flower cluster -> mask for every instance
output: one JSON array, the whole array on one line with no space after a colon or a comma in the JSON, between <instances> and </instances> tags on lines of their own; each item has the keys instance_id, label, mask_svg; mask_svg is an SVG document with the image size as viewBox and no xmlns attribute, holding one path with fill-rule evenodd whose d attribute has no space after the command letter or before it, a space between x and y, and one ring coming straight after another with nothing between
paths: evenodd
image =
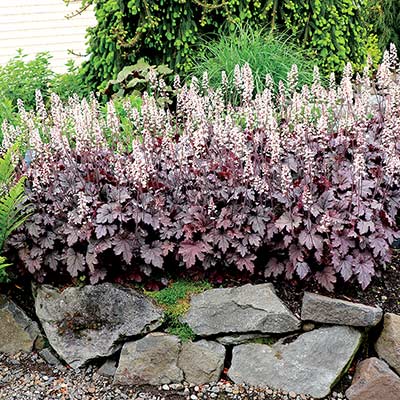
<instances>
[{"instance_id":1,"label":"flower cluster","mask_svg":"<svg viewBox=\"0 0 400 400\"><path fill-rule=\"evenodd\" d=\"M74 97L65 105L54 94L51 108L46 114L39 93L37 115L29 114L21 107L22 126L14 129L4 124L4 146L8 146L19 132L28 136L33 159L25 166L29 184L29 197L37 209L27 225L11 239L10 245L18 250L19 261L41 281L55 275L88 275L92 283L125 273L138 279L159 272L199 269L206 271L242 271L264 277L283 275L288 279L295 278L315 280L327 289L333 289L337 281L356 280L365 289L378 269L391 258L390 245L399 236L396 219L400 205L400 83L398 58L392 46L379 69L376 82L371 80L369 69L353 80L351 66L347 66L339 85L333 77L326 88L315 69L312 87L297 88L297 69L293 67L288 78L291 87L274 91L268 76L264 92L254 95L251 69L247 65L235 68L234 83L239 101L233 105L226 101L226 74L219 89L210 88L206 74L201 81L183 85L175 78L177 93L176 110L161 107L152 96L144 95L141 110L134 109L129 102L124 103L124 129L111 101L104 116L95 98L81 101Z\"/></svg>"}]
</instances>

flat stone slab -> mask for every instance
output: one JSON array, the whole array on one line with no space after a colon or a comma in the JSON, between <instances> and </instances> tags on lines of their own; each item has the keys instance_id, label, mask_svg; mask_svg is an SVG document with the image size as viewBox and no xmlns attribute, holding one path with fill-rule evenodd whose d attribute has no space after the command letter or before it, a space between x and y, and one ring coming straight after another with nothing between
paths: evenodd
<instances>
[{"instance_id":1,"label":"flat stone slab","mask_svg":"<svg viewBox=\"0 0 400 400\"><path fill-rule=\"evenodd\" d=\"M38 324L30 319L23 310L5 296L0 294L0 352L11 354L15 354L19 352L31 352L38 341L42 341L42 336Z\"/></svg>"},{"instance_id":2,"label":"flat stone slab","mask_svg":"<svg viewBox=\"0 0 400 400\"><path fill-rule=\"evenodd\" d=\"M179 355L181 348L181 342L178 337L158 332L150 334L143 338L137 341L125 343L122 349L118 367L114 377L114 384L133 385L145 384L158 385L182 382L184 377L182 371L177 364Z\"/></svg>"},{"instance_id":3,"label":"flat stone slab","mask_svg":"<svg viewBox=\"0 0 400 400\"><path fill-rule=\"evenodd\" d=\"M225 358L225 348L221 344L204 340L194 342L182 343L178 337L162 333L152 333L137 341L125 343L122 349L118 367L114 377L114 383L127 385L148 384L152 385L177 384L186 381L192 384L201 384L218 381L222 372Z\"/></svg>"},{"instance_id":4,"label":"flat stone slab","mask_svg":"<svg viewBox=\"0 0 400 400\"><path fill-rule=\"evenodd\" d=\"M182 369L186 381L193 384L199 385L218 381L223 370L225 358L226 350L224 346L218 343L204 340L199 340L201 341L183 343L182 346L178 361L178 366Z\"/></svg>"},{"instance_id":5,"label":"flat stone slab","mask_svg":"<svg viewBox=\"0 0 400 400\"><path fill-rule=\"evenodd\" d=\"M375 344L375 349L380 358L384 360L400 375L400 316L392 313L385 313L384 320L383 329L380 336Z\"/></svg>"},{"instance_id":6,"label":"flat stone slab","mask_svg":"<svg viewBox=\"0 0 400 400\"><path fill-rule=\"evenodd\" d=\"M36 313L42 325L51 346L64 361L74 368L81 367L91 360L101 357L107 357L119 350L122 346L121 341L152 331L161 325L163 316L163 311L149 299L135 290L110 283L67 288L62 292L46 284L38 288L35 300Z\"/></svg>"},{"instance_id":7,"label":"flat stone slab","mask_svg":"<svg viewBox=\"0 0 400 400\"><path fill-rule=\"evenodd\" d=\"M385 362L377 358L370 358L361 362L357 367L352 384L346 392L346 397L350 400L398 400L400 397L400 377L394 373Z\"/></svg>"},{"instance_id":8,"label":"flat stone slab","mask_svg":"<svg viewBox=\"0 0 400 400\"><path fill-rule=\"evenodd\" d=\"M300 322L276 295L272 284L253 285L249 284L240 287L230 288L211 289L192 297L189 311L183 319L191 328L196 335L206 336L236 333L283 333L295 331L300 328Z\"/></svg>"},{"instance_id":9,"label":"flat stone slab","mask_svg":"<svg viewBox=\"0 0 400 400\"><path fill-rule=\"evenodd\" d=\"M382 318L383 312L380 307L373 307L333 298L328 297L317 294L306 292L303 298L301 314L301 319L311 321L322 323L360 327L365 327L374 326L378 324Z\"/></svg>"},{"instance_id":10,"label":"flat stone slab","mask_svg":"<svg viewBox=\"0 0 400 400\"><path fill-rule=\"evenodd\" d=\"M289 344L278 343L271 346L259 344L245 344L234 347L231 367L228 372L228 376L237 384L247 384L261 387L266 386L300 394L308 394L315 398L322 398L328 395L335 382L339 379L354 356L361 342L361 333L352 327L342 326L332 326L318 329L302 334Z\"/></svg>"}]
</instances>

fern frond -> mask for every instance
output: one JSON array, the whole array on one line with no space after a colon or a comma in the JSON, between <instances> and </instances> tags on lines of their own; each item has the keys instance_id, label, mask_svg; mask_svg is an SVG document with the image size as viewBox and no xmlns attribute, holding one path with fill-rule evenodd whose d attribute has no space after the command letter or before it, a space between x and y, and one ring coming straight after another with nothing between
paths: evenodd
<instances>
[{"instance_id":1,"label":"fern frond","mask_svg":"<svg viewBox=\"0 0 400 400\"><path fill-rule=\"evenodd\" d=\"M1 256L0 257L0 271L4 270L6 268L12 264L8 263L7 264L7 259L5 257Z\"/></svg>"},{"instance_id":2,"label":"fern frond","mask_svg":"<svg viewBox=\"0 0 400 400\"><path fill-rule=\"evenodd\" d=\"M0 160L0 185L3 186L5 185L6 187L12 182L14 173L14 168L12 162L12 148L10 148Z\"/></svg>"},{"instance_id":3,"label":"fern frond","mask_svg":"<svg viewBox=\"0 0 400 400\"><path fill-rule=\"evenodd\" d=\"M26 179L21 178L15 185L10 188L8 192L0 198L0 251L3 247L5 241L9 235L26 221L30 214L31 208L26 202L25 188L24 184Z\"/></svg>"}]
</instances>

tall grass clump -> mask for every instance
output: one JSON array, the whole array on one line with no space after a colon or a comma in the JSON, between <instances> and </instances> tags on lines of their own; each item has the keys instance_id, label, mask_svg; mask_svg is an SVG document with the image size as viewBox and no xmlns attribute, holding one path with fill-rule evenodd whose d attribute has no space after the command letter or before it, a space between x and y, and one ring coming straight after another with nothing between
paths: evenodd
<instances>
[{"instance_id":1,"label":"tall grass clump","mask_svg":"<svg viewBox=\"0 0 400 400\"><path fill-rule=\"evenodd\" d=\"M270 75L276 88L281 81L287 84L287 76L293 64L298 66L298 84L301 86L312 82L313 63L308 59L303 52L295 48L288 37L281 34L273 33L263 30L255 30L248 26L237 25L235 29L226 33L214 40L204 42L194 57L194 67L192 72L196 76L202 76L207 70L211 86L216 87L222 84L221 71L225 71L228 82L233 85L235 66L248 63L252 69L255 89L258 94L264 89L266 75Z\"/></svg>"}]
</instances>

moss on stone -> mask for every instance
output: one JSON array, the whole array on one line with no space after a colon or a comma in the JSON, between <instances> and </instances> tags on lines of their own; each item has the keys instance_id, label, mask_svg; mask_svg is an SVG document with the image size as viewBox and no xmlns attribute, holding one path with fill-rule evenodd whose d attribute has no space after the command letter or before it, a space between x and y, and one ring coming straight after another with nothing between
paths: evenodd
<instances>
[{"instance_id":1,"label":"moss on stone","mask_svg":"<svg viewBox=\"0 0 400 400\"><path fill-rule=\"evenodd\" d=\"M207 282L196 282L181 280L180 281L172 282L168 287L156 292L145 291L146 295L152 298L164 309L165 313L164 323L165 323L167 332L175 335L181 338L182 341L187 341L195 339L195 335L189 325L180 321L180 318L190 309L190 299L192 295L201 293L213 287Z\"/></svg>"}]
</instances>

